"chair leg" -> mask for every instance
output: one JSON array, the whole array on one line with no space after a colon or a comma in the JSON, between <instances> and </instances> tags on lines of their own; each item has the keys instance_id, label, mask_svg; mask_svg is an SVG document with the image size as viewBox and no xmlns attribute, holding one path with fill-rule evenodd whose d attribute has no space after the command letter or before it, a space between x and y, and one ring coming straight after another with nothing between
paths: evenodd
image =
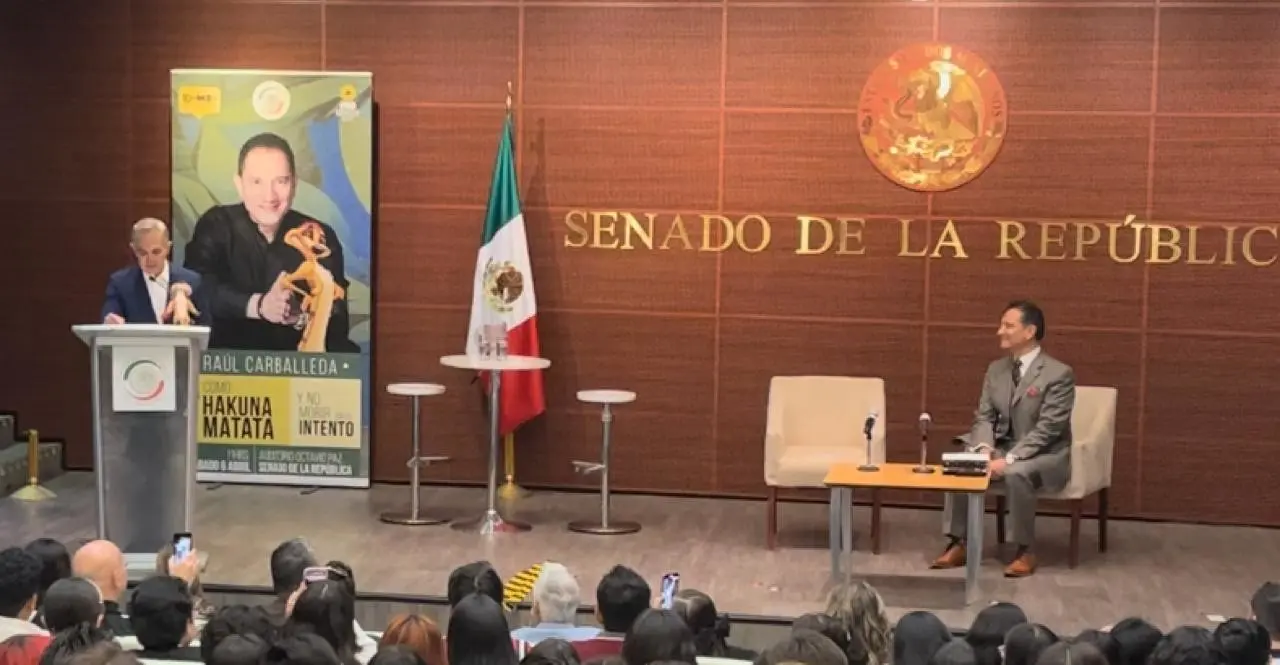
<instances>
[{"instance_id":1,"label":"chair leg","mask_svg":"<svg viewBox=\"0 0 1280 665\"><path fill-rule=\"evenodd\" d=\"M1006 501L1004 496L997 496L996 501L996 522L997 530L996 541L998 545L1003 545L1006 541L1006 523L1005 519L1006 513Z\"/></svg>"},{"instance_id":2,"label":"chair leg","mask_svg":"<svg viewBox=\"0 0 1280 665\"><path fill-rule=\"evenodd\" d=\"M872 519L871 526L872 548L872 553L878 555L881 551L881 497L879 488L872 489Z\"/></svg>"},{"instance_id":3,"label":"chair leg","mask_svg":"<svg viewBox=\"0 0 1280 665\"><path fill-rule=\"evenodd\" d=\"M770 550L775 550L777 545L778 515L777 495L778 491L776 486L769 486L767 489L767 548Z\"/></svg>"},{"instance_id":4,"label":"chair leg","mask_svg":"<svg viewBox=\"0 0 1280 665\"><path fill-rule=\"evenodd\" d=\"M1072 504L1070 522L1069 551L1069 568L1074 569L1078 566L1080 545L1080 525L1082 514L1083 500L1073 500Z\"/></svg>"},{"instance_id":5,"label":"chair leg","mask_svg":"<svg viewBox=\"0 0 1280 665\"><path fill-rule=\"evenodd\" d=\"M1107 540L1108 530L1109 496L1109 488L1104 488L1099 491L1098 498L1098 542L1099 552L1106 553L1108 545Z\"/></svg>"}]
</instances>

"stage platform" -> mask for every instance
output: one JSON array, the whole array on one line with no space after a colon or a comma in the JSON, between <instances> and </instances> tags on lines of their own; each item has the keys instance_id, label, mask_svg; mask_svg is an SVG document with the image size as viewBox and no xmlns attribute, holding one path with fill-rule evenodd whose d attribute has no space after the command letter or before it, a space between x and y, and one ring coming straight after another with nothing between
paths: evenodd
<instances>
[{"instance_id":1,"label":"stage platform","mask_svg":"<svg viewBox=\"0 0 1280 665\"><path fill-rule=\"evenodd\" d=\"M596 581L614 562L630 565L655 583L665 571L680 571L684 586L708 592L725 613L789 618L821 608L829 570L826 504L783 504L779 550L771 552L764 548L764 503L755 501L620 495L614 501L614 517L641 521L645 529L632 536L601 537L568 532L565 523L598 512L598 494L539 492L518 502L515 514L535 525L531 532L486 539L446 527L403 527L380 523L377 513L407 503L405 486L375 486L371 491L327 489L306 495L296 488L229 486L199 490L194 530L198 548L209 555L206 583L267 586L269 552L281 540L298 535L309 539L322 559L343 559L355 568L361 593L443 596L449 572L459 564L482 558L492 561L504 577L545 559L563 562L580 577L589 604ZM1067 519L1040 517L1041 572L1025 580L1004 580L994 547L989 547L982 571L983 596L970 607L961 606L959 571L929 572L926 565L942 544L938 511L885 509L883 554L871 555L860 537L852 565L881 589L895 617L910 609L932 609L952 627L965 627L986 602L1003 599L1021 604L1033 619L1062 632L1104 626L1124 616L1141 615L1167 628L1185 623L1208 624L1205 614L1246 615L1248 598L1264 579L1275 576L1274 553L1280 551L1280 530L1112 521L1110 553L1098 555L1093 522L1083 524L1081 567L1071 571L1066 564ZM59 498L39 505L0 498L0 545L8 546L46 535L74 545L94 536L93 475L70 472L49 484ZM424 488L424 505L448 515L468 518L482 510L484 498L480 488ZM855 528L864 535L870 520L866 507L855 511ZM988 516L988 534L994 534L994 516Z\"/></svg>"}]
</instances>

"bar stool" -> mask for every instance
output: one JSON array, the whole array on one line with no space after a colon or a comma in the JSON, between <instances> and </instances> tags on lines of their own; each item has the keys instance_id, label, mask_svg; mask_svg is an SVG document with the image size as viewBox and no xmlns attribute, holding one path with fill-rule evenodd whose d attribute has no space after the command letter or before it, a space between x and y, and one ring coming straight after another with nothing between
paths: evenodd
<instances>
[{"instance_id":1,"label":"bar stool","mask_svg":"<svg viewBox=\"0 0 1280 665\"><path fill-rule=\"evenodd\" d=\"M447 389L442 385L429 383L393 383L386 386L387 393L395 395L412 397L413 422L412 427L412 456L406 463L411 472L410 484L411 488L410 508L408 512L398 511L383 512L380 516L380 520L386 523L415 526L437 525L449 522L448 518L425 516L420 513L420 467L450 460L448 456L422 456L420 442L420 399L425 396L434 396L443 394Z\"/></svg>"},{"instance_id":2,"label":"bar stool","mask_svg":"<svg viewBox=\"0 0 1280 665\"><path fill-rule=\"evenodd\" d=\"M603 425L602 462L572 461L575 471L586 474L598 472L601 474L601 515L599 520L582 520L570 522L567 527L572 531L600 535L618 535L638 532L641 528L640 523L629 521L614 521L610 519L610 491L609 486L611 427L613 419L612 405L634 402L637 394L631 391L603 389L578 391L577 397L580 401L602 405L601 421Z\"/></svg>"}]
</instances>

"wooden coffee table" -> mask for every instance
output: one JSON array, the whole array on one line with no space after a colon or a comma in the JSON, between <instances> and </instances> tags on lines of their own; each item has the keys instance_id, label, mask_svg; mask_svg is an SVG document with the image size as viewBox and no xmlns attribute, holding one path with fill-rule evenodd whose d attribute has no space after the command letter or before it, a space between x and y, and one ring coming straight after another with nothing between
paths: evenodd
<instances>
[{"instance_id":1,"label":"wooden coffee table","mask_svg":"<svg viewBox=\"0 0 1280 665\"><path fill-rule=\"evenodd\" d=\"M877 471L860 471L857 464L836 464L831 467L823 482L831 491L829 518L832 580L838 580L841 574L841 559L848 562L847 572L852 574L853 508L854 489L869 489L872 495L872 513L871 536L873 554L880 554L880 504L879 489L901 489L943 492L967 503L967 559L965 575L966 602L974 602L978 591L978 573L981 560L985 495L990 483L990 476L959 476L942 474L940 466L933 466L934 472L927 474L913 472L914 464L904 463L882 463Z\"/></svg>"}]
</instances>

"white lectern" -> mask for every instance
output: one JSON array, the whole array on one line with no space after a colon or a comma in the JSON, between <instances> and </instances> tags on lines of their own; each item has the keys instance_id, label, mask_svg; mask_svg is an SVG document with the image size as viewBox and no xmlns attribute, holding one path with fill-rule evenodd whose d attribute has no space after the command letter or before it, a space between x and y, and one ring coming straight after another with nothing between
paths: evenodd
<instances>
[{"instance_id":1,"label":"white lectern","mask_svg":"<svg viewBox=\"0 0 1280 665\"><path fill-rule=\"evenodd\" d=\"M202 355L208 342L209 327L148 324L112 325L73 325L73 332L91 348L94 456L97 494L97 537L114 542L130 558L147 556L154 567L155 553L171 542L173 533L190 531L197 463L198 382Z\"/></svg>"}]
</instances>

